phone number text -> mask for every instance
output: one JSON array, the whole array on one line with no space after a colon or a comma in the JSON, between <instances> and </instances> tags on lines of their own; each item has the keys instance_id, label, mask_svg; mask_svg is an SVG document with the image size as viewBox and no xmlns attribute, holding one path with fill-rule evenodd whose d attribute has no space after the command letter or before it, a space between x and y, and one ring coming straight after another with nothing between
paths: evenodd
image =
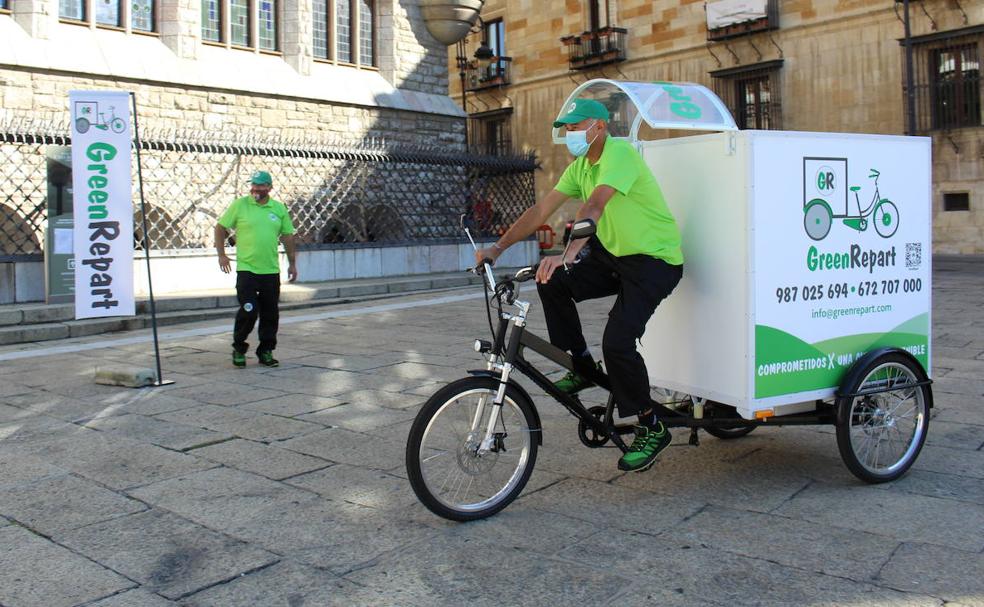
<instances>
[{"instance_id":1,"label":"phone number text","mask_svg":"<svg viewBox=\"0 0 984 607\"><path fill-rule=\"evenodd\" d=\"M775 292L778 304L789 303L797 301L809 301L832 300L854 296L862 297L903 293L916 293L922 290L922 281L918 278L912 279L896 279L861 281L853 284L847 282L824 284L820 283L795 286L778 287Z\"/></svg>"}]
</instances>

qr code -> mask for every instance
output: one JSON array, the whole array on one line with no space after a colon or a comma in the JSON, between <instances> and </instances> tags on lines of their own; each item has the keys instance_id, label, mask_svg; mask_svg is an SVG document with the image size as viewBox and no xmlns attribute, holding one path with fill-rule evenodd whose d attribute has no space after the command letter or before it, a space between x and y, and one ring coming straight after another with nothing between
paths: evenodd
<instances>
[{"instance_id":1,"label":"qr code","mask_svg":"<svg viewBox=\"0 0 984 607\"><path fill-rule=\"evenodd\" d=\"M905 252L905 261L907 269L918 269L921 265L921 247L922 243L906 243Z\"/></svg>"}]
</instances>

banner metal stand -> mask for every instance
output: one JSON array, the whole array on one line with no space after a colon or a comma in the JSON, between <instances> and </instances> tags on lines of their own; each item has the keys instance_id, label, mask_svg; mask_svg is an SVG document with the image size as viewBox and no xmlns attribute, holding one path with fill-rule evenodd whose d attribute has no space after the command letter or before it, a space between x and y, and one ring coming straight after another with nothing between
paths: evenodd
<instances>
[{"instance_id":1,"label":"banner metal stand","mask_svg":"<svg viewBox=\"0 0 984 607\"><path fill-rule=\"evenodd\" d=\"M163 380L162 372L156 313L156 306L153 292L150 259L150 243L143 187L141 155L141 141L139 133L138 116L135 95L131 90L130 94L133 110L134 133L137 164L137 172L143 231L143 247L146 260L150 309L151 313L153 337L156 365L156 380L150 386L155 387L174 384L174 380Z\"/></svg>"}]
</instances>

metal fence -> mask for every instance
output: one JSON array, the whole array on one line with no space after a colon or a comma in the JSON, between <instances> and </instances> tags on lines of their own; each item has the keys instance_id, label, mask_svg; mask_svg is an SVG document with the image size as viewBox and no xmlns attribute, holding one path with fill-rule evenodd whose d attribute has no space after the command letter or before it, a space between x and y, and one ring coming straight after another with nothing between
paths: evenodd
<instances>
[{"instance_id":1,"label":"metal fence","mask_svg":"<svg viewBox=\"0 0 984 607\"><path fill-rule=\"evenodd\" d=\"M291 211L300 247L317 248L356 246L366 243L404 244L463 238L458 219L465 213L480 235L497 234L534 203L534 171L538 164L533 156L482 156L428 148L393 147L373 141L356 145L317 141L291 141L254 137L217 140L213 135L187 132L142 132L141 165L152 250L178 251L212 248L212 231L217 219L234 198L248 194L248 177L257 169L267 170L275 177L273 197L285 203ZM0 260L42 255L49 199L67 212L71 204L68 127L62 124L6 121L0 129ZM135 218L139 218L137 174L135 160L133 193ZM143 249L141 223L135 221L135 250Z\"/></svg>"}]
</instances>

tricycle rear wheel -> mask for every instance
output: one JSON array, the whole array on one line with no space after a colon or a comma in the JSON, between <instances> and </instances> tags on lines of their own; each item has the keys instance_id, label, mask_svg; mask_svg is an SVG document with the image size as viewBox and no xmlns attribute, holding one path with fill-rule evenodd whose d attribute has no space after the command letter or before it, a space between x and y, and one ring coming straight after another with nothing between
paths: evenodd
<instances>
[{"instance_id":1,"label":"tricycle rear wheel","mask_svg":"<svg viewBox=\"0 0 984 607\"><path fill-rule=\"evenodd\" d=\"M919 363L906 353L898 350L888 350L878 355L862 359L851 372L837 399L837 442L844 463L856 477L870 483L881 483L897 479L910 468L918 456L927 436L932 398L927 376Z\"/></svg>"}]
</instances>

